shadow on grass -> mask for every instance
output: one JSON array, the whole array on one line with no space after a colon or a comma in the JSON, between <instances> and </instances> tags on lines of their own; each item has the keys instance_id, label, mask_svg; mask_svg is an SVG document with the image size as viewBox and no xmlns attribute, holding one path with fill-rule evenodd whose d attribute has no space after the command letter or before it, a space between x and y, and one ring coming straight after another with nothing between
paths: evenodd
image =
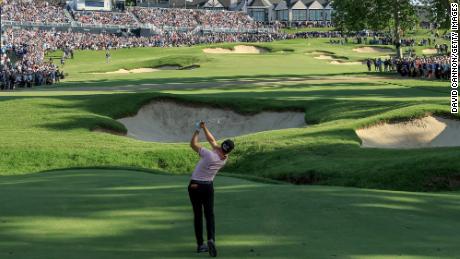
<instances>
[{"instance_id":1,"label":"shadow on grass","mask_svg":"<svg viewBox=\"0 0 460 259\"><path fill-rule=\"evenodd\" d=\"M434 96L432 92L426 91L419 91L410 87L394 88L381 87L374 82L348 82L324 83L312 84L301 83L288 85L244 86L239 85L228 88L218 86L212 89L221 91L215 93L203 92L194 92L190 89L185 88L180 91L190 91L190 93L178 95L154 92L138 93L113 93L109 95L99 94L55 96L47 97L66 101L66 103L59 102L59 104L46 103L42 106L51 109L81 109L98 115L88 119L82 118L71 118L59 123L43 123L53 129L68 129L85 125L103 126L111 124L107 118L99 117L99 115L114 118L119 118L135 114L140 107L156 98L168 98L183 102L196 102L210 105L217 108L230 108L241 113L255 113L265 110L296 110L306 111L306 119L308 123L325 122L336 119L351 119L367 117L392 110L424 103L424 98L443 97L442 93ZM30 97L9 97L9 100L16 98L32 98ZM99 119L101 125L96 124Z\"/></svg>"},{"instance_id":2,"label":"shadow on grass","mask_svg":"<svg viewBox=\"0 0 460 259\"><path fill-rule=\"evenodd\" d=\"M335 73L313 74L303 75L293 74L275 75L271 74L263 75L224 76L204 77L187 77L179 78L175 77L171 78L157 78L135 79L110 79L110 78L70 82L63 82L55 88L97 86L101 86L108 87L112 86L135 85L149 84L154 85L154 84L163 85L186 84L213 83L231 83L235 84L239 82L246 82L252 80L259 82L274 82L290 80L304 80L308 79L315 80L323 80L326 78L336 76L357 76L371 74L375 73L363 72L350 72L348 73ZM320 79L316 77L323 77Z\"/></svg>"},{"instance_id":3,"label":"shadow on grass","mask_svg":"<svg viewBox=\"0 0 460 259\"><path fill-rule=\"evenodd\" d=\"M219 258L259 257L264 258L346 258L357 255L378 256L392 258L396 255L428 257L458 257L459 221L460 203L459 195L409 193L329 187L307 187L258 184L230 178L217 177L215 185L215 202ZM195 257L191 210L186 189L188 178L146 174L130 171L86 169L44 173L26 176L0 177L0 184L0 255L4 258L111 258L190 258Z\"/></svg>"}]
</instances>

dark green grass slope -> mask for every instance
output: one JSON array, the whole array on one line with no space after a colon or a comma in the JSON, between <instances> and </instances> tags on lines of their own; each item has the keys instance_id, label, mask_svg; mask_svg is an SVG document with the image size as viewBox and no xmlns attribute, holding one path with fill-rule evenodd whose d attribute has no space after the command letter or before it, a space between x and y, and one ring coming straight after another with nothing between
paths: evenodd
<instances>
[{"instance_id":1,"label":"dark green grass slope","mask_svg":"<svg viewBox=\"0 0 460 259\"><path fill-rule=\"evenodd\" d=\"M237 148L225 170L230 173L256 176L299 183L325 184L405 190L448 190L457 189L456 181L459 171L459 148L447 148L419 150L395 150L361 149L353 129L380 121L415 117L430 113L447 114L442 83L406 81L399 81L385 78L373 81L336 83L324 80L314 80L304 83L267 83L261 86L255 85L212 87L204 89L184 89L136 93L120 93L116 91L89 91L19 92L13 95L4 97L0 103L4 112L1 117L0 136L1 143L0 166L2 174L13 174L34 172L56 168L98 166L129 166L156 169L172 173L186 173L191 171L197 158L186 144L167 144L142 142L124 137L90 131L96 128L103 128L123 132L125 127L112 119L133 114L144 104L155 98L168 98L183 102L197 102L224 108L230 107L242 113L252 113L264 110L300 110L306 112L307 128L276 131L256 134L236 138Z\"/></svg>"},{"instance_id":2,"label":"dark green grass slope","mask_svg":"<svg viewBox=\"0 0 460 259\"><path fill-rule=\"evenodd\" d=\"M336 187L322 187L264 184L218 176L215 183L216 193L217 244L220 258L341 258L360 259L385 258L424 259L429 258L454 259L460 256L458 249L459 232L460 200L458 193L442 194L394 192ZM86 258L90 259L145 258L208 258L207 254L199 256L194 253L194 238L192 230L192 215L186 188L188 179L184 176L156 175L131 171L89 170L71 170L20 176L5 176L0 178L0 258L35 259Z\"/></svg>"}]
</instances>

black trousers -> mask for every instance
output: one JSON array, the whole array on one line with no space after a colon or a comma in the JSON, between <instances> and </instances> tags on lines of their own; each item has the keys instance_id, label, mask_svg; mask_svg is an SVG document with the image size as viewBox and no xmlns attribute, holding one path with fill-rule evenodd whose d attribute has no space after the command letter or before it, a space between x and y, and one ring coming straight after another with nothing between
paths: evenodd
<instances>
[{"instance_id":1,"label":"black trousers","mask_svg":"<svg viewBox=\"0 0 460 259\"><path fill-rule=\"evenodd\" d=\"M210 240L210 239L215 240L215 232L214 209L214 190L212 182L204 184L192 180L189 184L188 189L190 200L192 204L194 216L194 227L197 245L203 245L203 210L206 221L207 239Z\"/></svg>"}]
</instances>

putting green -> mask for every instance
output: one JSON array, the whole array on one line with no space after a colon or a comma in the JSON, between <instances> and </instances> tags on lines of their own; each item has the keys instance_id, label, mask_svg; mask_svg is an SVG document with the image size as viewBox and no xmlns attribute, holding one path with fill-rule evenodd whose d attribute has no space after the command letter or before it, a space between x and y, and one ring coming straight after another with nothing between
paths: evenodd
<instances>
[{"instance_id":1,"label":"putting green","mask_svg":"<svg viewBox=\"0 0 460 259\"><path fill-rule=\"evenodd\" d=\"M460 193L443 194L398 192L336 187L321 187L265 184L227 177L218 176L215 183L216 195L217 242L220 258L421 258L459 258L458 246L460 222ZM20 176L5 176L0 178L0 257L20 259L87 258L198 258L195 252L191 210L186 189L188 177L161 175L133 171L84 169L59 171Z\"/></svg>"}]
</instances>

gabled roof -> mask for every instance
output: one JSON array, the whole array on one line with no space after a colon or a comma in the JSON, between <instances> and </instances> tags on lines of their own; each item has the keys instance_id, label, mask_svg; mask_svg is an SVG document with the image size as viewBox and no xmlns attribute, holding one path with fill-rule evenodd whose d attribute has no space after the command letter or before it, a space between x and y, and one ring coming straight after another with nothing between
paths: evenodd
<instances>
[{"instance_id":1,"label":"gabled roof","mask_svg":"<svg viewBox=\"0 0 460 259\"><path fill-rule=\"evenodd\" d=\"M290 4L290 9L299 10L306 10L307 8L307 6L300 0L296 0L298 1L292 1Z\"/></svg>"},{"instance_id":2,"label":"gabled roof","mask_svg":"<svg viewBox=\"0 0 460 259\"><path fill-rule=\"evenodd\" d=\"M286 1L282 1L278 3L278 5L277 3L275 9L273 9L277 11L282 10L287 10L288 8Z\"/></svg>"},{"instance_id":3,"label":"gabled roof","mask_svg":"<svg viewBox=\"0 0 460 259\"><path fill-rule=\"evenodd\" d=\"M218 0L209 0L203 4L202 7L215 8L222 8L225 6Z\"/></svg>"},{"instance_id":4,"label":"gabled roof","mask_svg":"<svg viewBox=\"0 0 460 259\"><path fill-rule=\"evenodd\" d=\"M317 0L311 1L312 0L307 0L303 3L309 8L307 9L324 9L323 5Z\"/></svg>"},{"instance_id":5,"label":"gabled roof","mask_svg":"<svg viewBox=\"0 0 460 259\"><path fill-rule=\"evenodd\" d=\"M231 0L219 0L219 1L224 7L229 8L231 4ZM236 3L235 7L239 5L242 2L244 2L244 0L237 0Z\"/></svg>"},{"instance_id":6,"label":"gabled roof","mask_svg":"<svg viewBox=\"0 0 460 259\"><path fill-rule=\"evenodd\" d=\"M272 2L271 4L268 0L254 0L247 6L252 7L262 7L267 8L272 6Z\"/></svg>"}]
</instances>

